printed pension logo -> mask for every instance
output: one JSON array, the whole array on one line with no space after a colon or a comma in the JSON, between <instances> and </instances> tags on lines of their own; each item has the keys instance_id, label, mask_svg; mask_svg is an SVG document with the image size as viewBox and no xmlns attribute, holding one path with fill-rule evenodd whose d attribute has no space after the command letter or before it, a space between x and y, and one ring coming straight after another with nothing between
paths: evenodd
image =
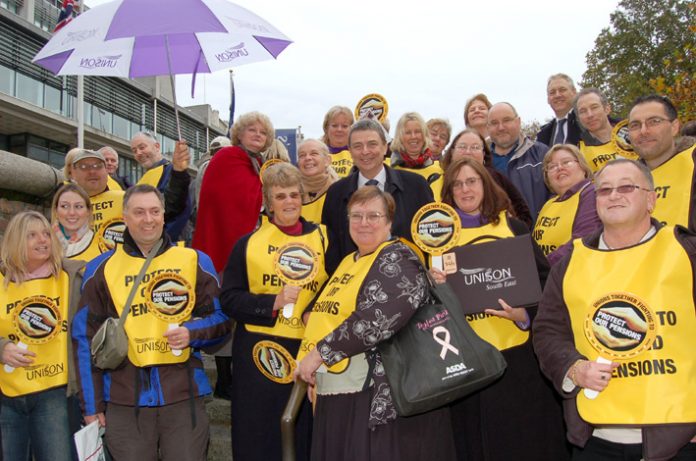
<instances>
[{"instance_id":1,"label":"printed pension logo","mask_svg":"<svg viewBox=\"0 0 696 461\"><path fill-rule=\"evenodd\" d=\"M94 58L82 58L80 62L79 67L88 69L105 68L115 68L118 63L118 61L123 55L114 55L112 56L102 56Z\"/></svg>"},{"instance_id":2,"label":"printed pension logo","mask_svg":"<svg viewBox=\"0 0 696 461\"><path fill-rule=\"evenodd\" d=\"M458 271L464 276L464 283L469 286L486 283L486 290L490 290L513 286L517 284L516 278L512 274L511 268L507 267L508 268L480 268L468 269L462 268Z\"/></svg>"},{"instance_id":3,"label":"printed pension logo","mask_svg":"<svg viewBox=\"0 0 696 461\"><path fill-rule=\"evenodd\" d=\"M215 58L220 62L230 62L237 58L241 57L248 56L248 52L245 47L245 43L241 41L241 43L235 46L228 48L221 53L215 55Z\"/></svg>"},{"instance_id":4,"label":"printed pension logo","mask_svg":"<svg viewBox=\"0 0 696 461\"><path fill-rule=\"evenodd\" d=\"M85 30L70 32L68 32L66 37L62 40L61 45L64 45L75 42L80 42L95 36L97 33L98 29L93 29Z\"/></svg>"}]
</instances>

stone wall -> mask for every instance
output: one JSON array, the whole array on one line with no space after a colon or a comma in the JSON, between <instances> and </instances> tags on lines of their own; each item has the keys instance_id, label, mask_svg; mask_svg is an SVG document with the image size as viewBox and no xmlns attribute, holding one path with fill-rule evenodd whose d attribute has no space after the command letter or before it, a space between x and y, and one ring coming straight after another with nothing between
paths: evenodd
<instances>
[{"instance_id":1,"label":"stone wall","mask_svg":"<svg viewBox=\"0 0 696 461\"><path fill-rule=\"evenodd\" d=\"M25 210L34 210L39 211L49 217L51 196L53 191L63 180L62 172L46 164L21 156L0 150L0 239L4 233L8 222L15 214Z\"/></svg>"}]
</instances>

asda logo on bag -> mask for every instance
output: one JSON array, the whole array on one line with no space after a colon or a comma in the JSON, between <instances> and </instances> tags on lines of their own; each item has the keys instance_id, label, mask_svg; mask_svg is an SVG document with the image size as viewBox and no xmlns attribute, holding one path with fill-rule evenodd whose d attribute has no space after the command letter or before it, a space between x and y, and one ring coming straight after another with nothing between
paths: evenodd
<instances>
[{"instance_id":1,"label":"asda logo on bag","mask_svg":"<svg viewBox=\"0 0 696 461\"><path fill-rule=\"evenodd\" d=\"M449 374L457 372L466 369L466 365L462 362L457 364L449 366L446 369L446 373Z\"/></svg>"}]
</instances>

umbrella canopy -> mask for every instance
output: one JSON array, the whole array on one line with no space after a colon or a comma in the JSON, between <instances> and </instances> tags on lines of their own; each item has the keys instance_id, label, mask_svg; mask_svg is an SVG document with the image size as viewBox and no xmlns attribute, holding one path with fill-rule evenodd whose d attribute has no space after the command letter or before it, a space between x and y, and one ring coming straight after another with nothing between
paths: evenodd
<instances>
[{"instance_id":1,"label":"umbrella canopy","mask_svg":"<svg viewBox=\"0 0 696 461\"><path fill-rule=\"evenodd\" d=\"M225 0L117 0L94 7L78 16L54 35L32 61L58 75L90 75L134 78L163 75L206 73L277 57L291 42L286 36L268 22L248 10Z\"/></svg>"}]
</instances>

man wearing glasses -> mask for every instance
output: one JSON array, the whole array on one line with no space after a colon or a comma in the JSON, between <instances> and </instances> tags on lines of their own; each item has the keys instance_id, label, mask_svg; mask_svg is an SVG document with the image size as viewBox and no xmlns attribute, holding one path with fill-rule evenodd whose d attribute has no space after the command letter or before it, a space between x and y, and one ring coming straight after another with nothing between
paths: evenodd
<instances>
[{"instance_id":1,"label":"man wearing glasses","mask_svg":"<svg viewBox=\"0 0 696 461\"><path fill-rule=\"evenodd\" d=\"M488 114L488 132L492 141L491 148L494 168L509 178L522 194L528 204L532 217L532 222L536 221L539 212L550 196L550 193L545 184L542 163L548 147L542 143L533 141L524 135L521 130L521 121L514 107L506 102L500 102L491 107Z\"/></svg>"},{"instance_id":2,"label":"man wearing glasses","mask_svg":"<svg viewBox=\"0 0 696 461\"><path fill-rule=\"evenodd\" d=\"M651 171L655 181L657 198L656 206L653 216L662 222L671 225L682 225L696 231L696 216L693 209L694 195L694 156L696 156L696 147L692 146L681 152L677 152L674 138L678 136L680 126L677 116L677 109L667 97L656 95L649 95L638 98L634 103L628 118L628 131L632 146L641 159Z\"/></svg>"},{"instance_id":3,"label":"man wearing glasses","mask_svg":"<svg viewBox=\"0 0 696 461\"><path fill-rule=\"evenodd\" d=\"M102 225L113 226L119 226L123 224L122 213L123 190L110 190L108 186L108 176L105 159L100 152L84 149L80 149L72 162L71 179L84 189L90 197L92 205L93 229L96 235L101 235L100 230Z\"/></svg>"},{"instance_id":4,"label":"man wearing glasses","mask_svg":"<svg viewBox=\"0 0 696 461\"><path fill-rule=\"evenodd\" d=\"M693 404L696 374L693 351L696 346L696 320L694 296L694 271L696 236L682 228L664 225L650 216L658 199L649 169L641 163L625 159L616 159L607 163L595 178L597 212L604 227L592 235L575 241L571 253L551 269L533 326L534 347L542 370L563 398L568 440L574 445L573 461L620 460L696 460L696 408Z\"/></svg>"}]
</instances>

